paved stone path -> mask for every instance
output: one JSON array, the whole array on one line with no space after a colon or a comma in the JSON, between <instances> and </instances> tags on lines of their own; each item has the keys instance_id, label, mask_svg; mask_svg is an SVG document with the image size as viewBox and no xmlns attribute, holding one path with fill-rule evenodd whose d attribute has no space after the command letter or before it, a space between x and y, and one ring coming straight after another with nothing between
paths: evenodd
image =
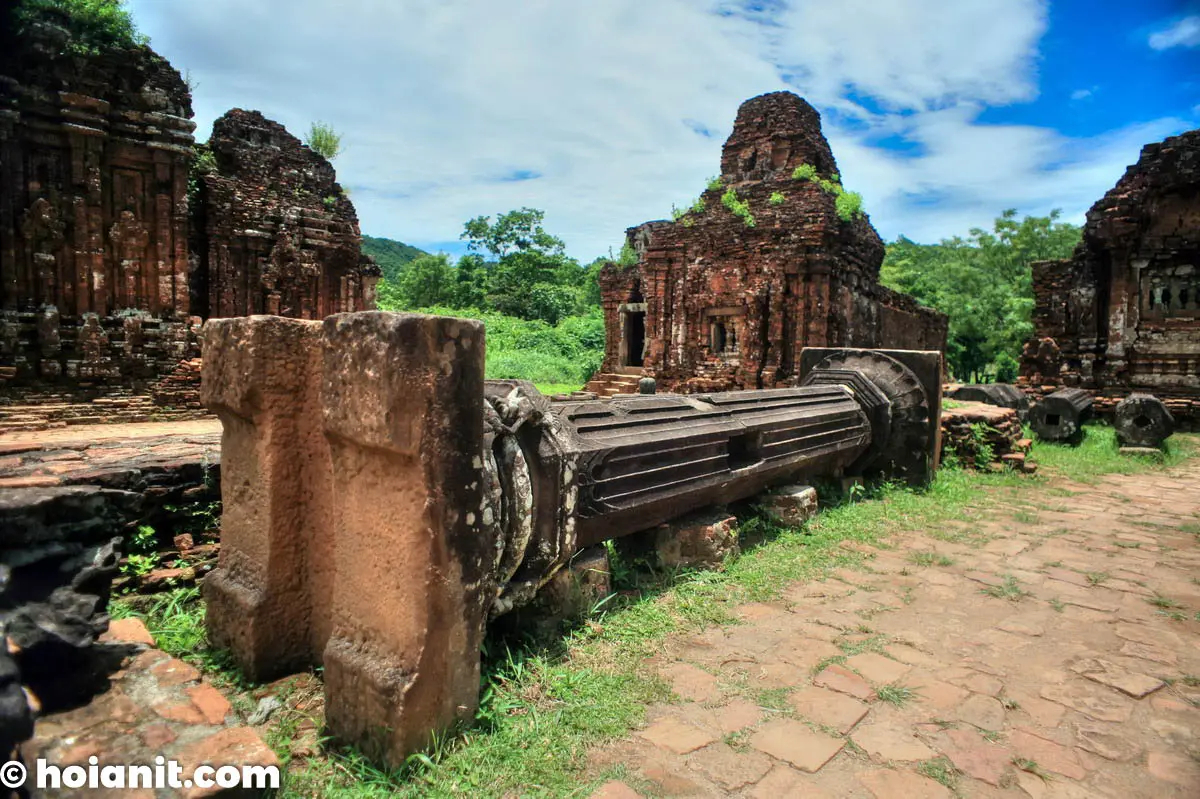
<instances>
[{"instance_id":1,"label":"paved stone path","mask_svg":"<svg viewBox=\"0 0 1200 799\"><path fill-rule=\"evenodd\" d=\"M962 530L984 534L954 542L912 533L892 538L889 549L861 548L869 556L863 570L840 569L830 580L791 586L781 602L741 606L743 623L668 642L655 664L682 702L650 708L647 726L630 738L592 753L593 765L627 764L628 778L602 787L595 797L676 796L934 798L956 795L933 777L945 774L959 796L1049 799L1200 797L1200 462L1168 473L1105 477L1097 486L1060 482L1012 494L1015 501L1043 504L994 513Z\"/></svg>"}]
</instances>

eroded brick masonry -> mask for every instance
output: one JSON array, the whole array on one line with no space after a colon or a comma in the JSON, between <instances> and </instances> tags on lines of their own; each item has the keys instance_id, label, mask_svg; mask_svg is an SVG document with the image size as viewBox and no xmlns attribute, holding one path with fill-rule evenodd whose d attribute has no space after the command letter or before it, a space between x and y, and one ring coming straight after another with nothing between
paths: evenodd
<instances>
[{"instance_id":1,"label":"eroded brick masonry","mask_svg":"<svg viewBox=\"0 0 1200 799\"><path fill-rule=\"evenodd\" d=\"M199 414L199 326L207 316L269 313L310 318L373 307L378 267L360 255L357 217L327 161L258 113L234 110L216 123L206 170L192 170L196 154L190 92L179 72L147 47L80 52L65 29L49 19L3 47L0 57L0 404L0 430L73 421L110 421Z\"/></svg>"},{"instance_id":2,"label":"eroded brick masonry","mask_svg":"<svg viewBox=\"0 0 1200 799\"><path fill-rule=\"evenodd\" d=\"M1024 346L1021 383L1035 393L1045 393L1064 386L1086 388L1096 396L1097 409L1104 413L1131 391L1151 393L1163 400L1178 419L1193 426L1200 421L1200 129L1145 146L1137 163L1129 167L1116 186L1088 211L1082 242L1071 258L1034 264L1035 336Z\"/></svg>"},{"instance_id":3,"label":"eroded brick masonry","mask_svg":"<svg viewBox=\"0 0 1200 799\"><path fill-rule=\"evenodd\" d=\"M636 266L607 265L600 279L607 334L603 373L642 371L658 379L660 387L682 392L787 386L796 376L800 350L807 346L889 347L899 349L945 350L947 318L878 283L885 245L863 213L838 217L835 193L814 180L793 178L797 166L810 165L818 178L837 181L837 163L821 131L819 113L796 94L781 92L753 98L740 107L733 131L722 151L720 185L711 185L692 209L673 221L650 222L628 230L628 239L638 254ZM753 223L733 212L724 199L730 190L748 207Z\"/></svg>"}]
</instances>

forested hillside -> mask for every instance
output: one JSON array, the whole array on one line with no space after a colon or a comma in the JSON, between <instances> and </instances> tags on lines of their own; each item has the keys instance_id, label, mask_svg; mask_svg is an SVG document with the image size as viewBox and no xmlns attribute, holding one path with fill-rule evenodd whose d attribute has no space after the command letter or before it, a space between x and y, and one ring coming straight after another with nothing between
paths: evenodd
<instances>
[{"instance_id":1,"label":"forested hillside","mask_svg":"<svg viewBox=\"0 0 1200 799\"><path fill-rule=\"evenodd\" d=\"M428 253L405 243L385 238L379 238L363 235L361 248L364 253L373 257L382 270L384 278L390 281L395 281L403 266L416 258Z\"/></svg>"}]
</instances>

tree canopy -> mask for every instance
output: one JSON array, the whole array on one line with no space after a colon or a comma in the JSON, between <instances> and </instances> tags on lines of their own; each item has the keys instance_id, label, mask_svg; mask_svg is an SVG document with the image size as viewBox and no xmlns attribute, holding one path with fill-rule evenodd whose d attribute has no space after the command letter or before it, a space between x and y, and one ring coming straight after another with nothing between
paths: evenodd
<instances>
[{"instance_id":1,"label":"tree canopy","mask_svg":"<svg viewBox=\"0 0 1200 799\"><path fill-rule=\"evenodd\" d=\"M887 246L887 254L881 272L881 281L887 286L906 293L949 316L949 337L946 356L954 377L975 382L990 379L1005 383L1014 380L1022 344L1033 333L1031 266L1033 261L1069 257L1082 236L1080 227L1058 221L1060 213L1057 209L1048 216L1017 218L1015 209L1006 210L995 220L991 231L972 229L967 240L957 237L929 245L918 244L902 237Z\"/></svg>"}]
</instances>

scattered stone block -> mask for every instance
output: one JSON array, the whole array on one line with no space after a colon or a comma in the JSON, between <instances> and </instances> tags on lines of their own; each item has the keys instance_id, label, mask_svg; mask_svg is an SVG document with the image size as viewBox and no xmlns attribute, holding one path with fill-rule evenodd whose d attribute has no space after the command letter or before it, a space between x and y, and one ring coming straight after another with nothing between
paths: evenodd
<instances>
[{"instance_id":1,"label":"scattered stone block","mask_svg":"<svg viewBox=\"0 0 1200 799\"><path fill-rule=\"evenodd\" d=\"M691 767L700 772L712 782L728 791L736 791L757 782L772 769L773 761L765 755L755 751L737 752L725 744L717 743L693 754L689 760Z\"/></svg>"},{"instance_id":2,"label":"scattered stone block","mask_svg":"<svg viewBox=\"0 0 1200 799\"><path fill-rule=\"evenodd\" d=\"M846 694L864 701L873 701L876 697L874 689L860 676L840 665L832 664L823 669L813 680L813 684Z\"/></svg>"},{"instance_id":3,"label":"scattered stone block","mask_svg":"<svg viewBox=\"0 0 1200 799\"><path fill-rule=\"evenodd\" d=\"M655 532L655 551L660 565L665 568L687 567L698 568L718 568L724 565L725 560L739 552L736 517L720 512L707 512L693 515L659 526Z\"/></svg>"},{"instance_id":4,"label":"scattered stone block","mask_svg":"<svg viewBox=\"0 0 1200 799\"><path fill-rule=\"evenodd\" d=\"M799 527L818 513L818 497L815 488L809 486L791 485L776 489L762 496L759 501L759 506L764 514L774 522L787 527Z\"/></svg>"},{"instance_id":5,"label":"scattered stone block","mask_svg":"<svg viewBox=\"0 0 1200 799\"><path fill-rule=\"evenodd\" d=\"M1058 743L1044 738L1024 729L1017 729L1011 734L1009 742L1016 756L1034 761L1043 769L1076 780L1083 780L1087 774L1074 751Z\"/></svg>"},{"instance_id":6,"label":"scattered stone block","mask_svg":"<svg viewBox=\"0 0 1200 799\"><path fill-rule=\"evenodd\" d=\"M1080 748L1109 760L1127 762L1137 759L1142 753L1142 747L1122 734L1122 728L1118 726L1101 724L1088 721L1079 721L1074 725L1077 741Z\"/></svg>"},{"instance_id":7,"label":"scattered stone block","mask_svg":"<svg viewBox=\"0 0 1200 799\"><path fill-rule=\"evenodd\" d=\"M1127 722L1133 713L1133 704L1126 698L1110 691L1103 691L1079 682L1060 685L1048 685L1043 688L1040 694L1043 698L1063 705L1097 721L1120 722Z\"/></svg>"},{"instance_id":8,"label":"scattered stone block","mask_svg":"<svg viewBox=\"0 0 1200 799\"><path fill-rule=\"evenodd\" d=\"M874 652L865 652L848 658L845 665L872 683L879 685L891 684L899 680L909 673L912 667Z\"/></svg>"},{"instance_id":9,"label":"scattered stone block","mask_svg":"<svg viewBox=\"0 0 1200 799\"><path fill-rule=\"evenodd\" d=\"M1139 448L1158 449L1173 432L1175 425L1174 418L1164 403L1153 395L1135 392L1121 400L1114 409L1113 422L1118 443L1123 448Z\"/></svg>"},{"instance_id":10,"label":"scattered stone block","mask_svg":"<svg viewBox=\"0 0 1200 799\"><path fill-rule=\"evenodd\" d=\"M1009 748L1000 744L989 742L974 730L948 730L940 735L939 749L950 759L954 766L968 776L998 787L1003 783L1010 770L1012 753Z\"/></svg>"},{"instance_id":11,"label":"scattered stone block","mask_svg":"<svg viewBox=\"0 0 1200 799\"><path fill-rule=\"evenodd\" d=\"M138 644L149 646L154 646L154 639L140 618L133 617L110 621L108 631L98 639L104 642Z\"/></svg>"},{"instance_id":12,"label":"scattered stone block","mask_svg":"<svg viewBox=\"0 0 1200 799\"><path fill-rule=\"evenodd\" d=\"M896 721L875 721L877 722L859 726L851 736L854 742L867 752L885 762L910 762L923 761L935 757L936 753L918 739L909 724Z\"/></svg>"},{"instance_id":13,"label":"scattered stone block","mask_svg":"<svg viewBox=\"0 0 1200 799\"><path fill-rule=\"evenodd\" d=\"M717 740L717 736L707 731L686 723L673 716L668 716L653 723L645 730L638 733L640 737L658 746L678 754L685 754L707 746Z\"/></svg>"},{"instance_id":14,"label":"scattered stone block","mask_svg":"<svg viewBox=\"0 0 1200 799\"><path fill-rule=\"evenodd\" d=\"M949 789L933 780L909 771L886 769L875 769L858 773L857 778L871 793L877 799L954 799L954 795Z\"/></svg>"},{"instance_id":15,"label":"scattered stone block","mask_svg":"<svg viewBox=\"0 0 1200 799\"><path fill-rule=\"evenodd\" d=\"M624 783L616 780L607 782L590 795L590 799L641 799L641 795Z\"/></svg>"}]
</instances>

